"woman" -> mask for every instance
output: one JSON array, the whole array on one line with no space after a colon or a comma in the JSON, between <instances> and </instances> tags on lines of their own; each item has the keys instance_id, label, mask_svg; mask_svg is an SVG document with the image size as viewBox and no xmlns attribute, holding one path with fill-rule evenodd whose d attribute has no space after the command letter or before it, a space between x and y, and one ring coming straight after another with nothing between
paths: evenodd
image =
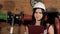
<instances>
[{"instance_id":1,"label":"woman","mask_svg":"<svg viewBox=\"0 0 60 34\"><path fill-rule=\"evenodd\" d=\"M32 21L31 25L26 26L26 32L24 33L29 34L46 34L44 33L48 34L45 32L45 29L47 29L46 25L44 24L46 24L44 20L44 15L45 17L44 12L46 11L45 6L43 3L39 2L35 4L33 8L33 12L32 19L33 23ZM54 34L54 30L52 25L50 25L48 30L49 34Z\"/></svg>"}]
</instances>

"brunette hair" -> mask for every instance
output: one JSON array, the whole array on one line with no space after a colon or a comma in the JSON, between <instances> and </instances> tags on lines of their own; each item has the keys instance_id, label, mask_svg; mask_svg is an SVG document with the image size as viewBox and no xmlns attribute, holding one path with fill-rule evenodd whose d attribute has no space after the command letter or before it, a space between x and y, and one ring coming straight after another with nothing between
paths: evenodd
<instances>
[{"instance_id":1,"label":"brunette hair","mask_svg":"<svg viewBox=\"0 0 60 34\"><path fill-rule=\"evenodd\" d=\"M40 8L34 8L33 10L32 19L32 23L30 24L35 25L36 21L35 16L34 18L34 14L37 9L41 9L42 11L43 16L41 20L41 25L45 27L46 27L46 24L44 19L45 15L45 10L44 10Z\"/></svg>"}]
</instances>

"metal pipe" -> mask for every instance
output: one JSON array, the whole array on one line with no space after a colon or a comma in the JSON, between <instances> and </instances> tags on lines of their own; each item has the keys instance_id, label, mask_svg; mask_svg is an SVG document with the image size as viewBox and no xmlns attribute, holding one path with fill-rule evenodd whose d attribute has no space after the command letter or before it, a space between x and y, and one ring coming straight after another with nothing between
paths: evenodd
<instances>
[{"instance_id":1,"label":"metal pipe","mask_svg":"<svg viewBox=\"0 0 60 34\"><path fill-rule=\"evenodd\" d=\"M14 24L14 16L12 16L12 21L10 30L10 34L13 34Z\"/></svg>"}]
</instances>

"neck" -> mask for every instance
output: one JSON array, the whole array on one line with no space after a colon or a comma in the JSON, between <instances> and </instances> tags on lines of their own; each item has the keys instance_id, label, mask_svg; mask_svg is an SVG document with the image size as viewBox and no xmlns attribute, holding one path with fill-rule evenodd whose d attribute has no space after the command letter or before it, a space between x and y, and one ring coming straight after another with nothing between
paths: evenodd
<instances>
[{"instance_id":1,"label":"neck","mask_svg":"<svg viewBox=\"0 0 60 34\"><path fill-rule=\"evenodd\" d=\"M35 25L40 26L41 21L37 21L37 19Z\"/></svg>"}]
</instances>

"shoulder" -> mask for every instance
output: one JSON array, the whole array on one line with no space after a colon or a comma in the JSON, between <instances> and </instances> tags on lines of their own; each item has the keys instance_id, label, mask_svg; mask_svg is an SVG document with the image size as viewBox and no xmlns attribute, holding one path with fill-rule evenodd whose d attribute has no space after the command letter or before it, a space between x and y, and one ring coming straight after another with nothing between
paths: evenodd
<instances>
[{"instance_id":1,"label":"shoulder","mask_svg":"<svg viewBox=\"0 0 60 34\"><path fill-rule=\"evenodd\" d=\"M28 27L27 25L25 29L26 33L27 34L28 34Z\"/></svg>"},{"instance_id":2,"label":"shoulder","mask_svg":"<svg viewBox=\"0 0 60 34\"><path fill-rule=\"evenodd\" d=\"M50 24L47 24L47 28L49 29L54 28L54 26Z\"/></svg>"},{"instance_id":3,"label":"shoulder","mask_svg":"<svg viewBox=\"0 0 60 34\"><path fill-rule=\"evenodd\" d=\"M54 33L54 26L52 25L51 24L48 30L49 33L52 34Z\"/></svg>"},{"instance_id":4,"label":"shoulder","mask_svg":"<svg viewBox=\"0 0 60 34\"><path fill-rule=\"evenodd\" d=\"M54 26L52 25L51 24L49 29L54 29Z\"/></svg>"},{"instance_id":5,"label":"shoulder","mask_svg":"<svg viewBox=\"0 0 60 34\"><path fill-rule=\"evenodd\" d=\"M52 25L50 25L49 30L52 29L54 29L54 26Z\"/></svg>"},{"instance_id":6,"label":"shoulder","mask_svg":"<svg viewBox=\"0 0 60 34\"><path fill-rule=\"evenodd\" d=\"M47 26L48 30L54 29L54 26L49 24Z\"/></svg>"},{"instance_id":7,"label":"shoulder","mask_svg":"<svg viewBox=\"0 0 60 34\"><path fill-rule=\"evenodd\" d=\"M26 26L26 29L28 29L28 26Z\"/></svg>"}]
</instances>

